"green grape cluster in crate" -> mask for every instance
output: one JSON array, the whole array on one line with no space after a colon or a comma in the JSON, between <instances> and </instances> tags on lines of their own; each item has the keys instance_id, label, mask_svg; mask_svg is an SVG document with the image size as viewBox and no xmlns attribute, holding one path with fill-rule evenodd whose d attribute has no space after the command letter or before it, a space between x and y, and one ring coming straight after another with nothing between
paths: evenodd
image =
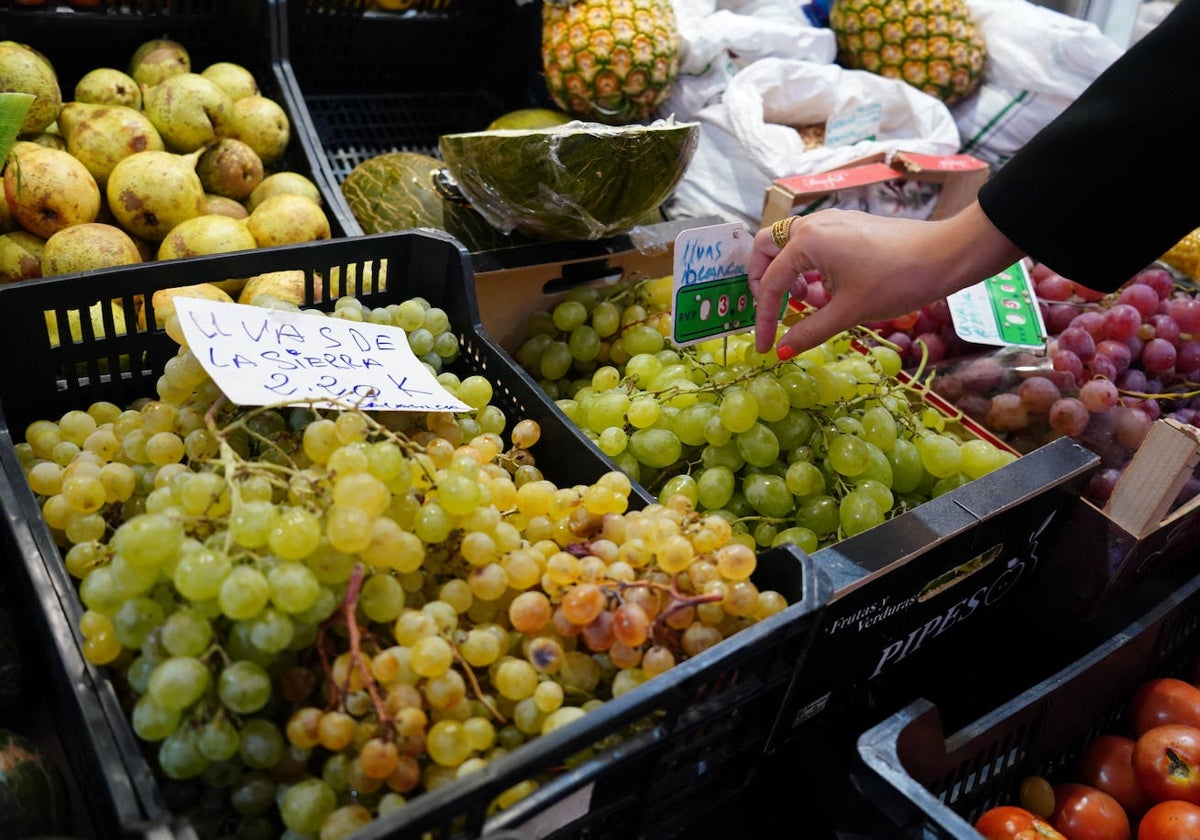
<instances>
[{"instance_id":1,"label":"green grape cluster in crate","mask_svg":"<svg viewBox=\"0 0 1200 840\"><path fill-rule=\"evenodd\" d=\"M725 517L744 543L762 548L790 542L809 552L861 531L1009 462L1016 455L986 437L976 435L928 401L915 379L901 375L901 355L885 342L865 348L847 332L784 363L773 353L756 353L751 333L740 333L680 348L669 341L672 277L625 279L609 286L577 286L550 307L532 314L514 358L618 467L661 499L683 494L699 509Z\"/></svg>"},{"instance_id":2,"label":"green grape cluster in crate","mask_svg":"<svg viewBox=\"0 0 1200 840\"><path fill-rule=\"evenodd\" d=\"M181 346L165 366L156 394L123 408L104 400L29 424L17 455L77 587L82 609L78 627L86 660L116 673L133 730L201 836L341 836L401 810L414 797L461 779L539 735L554 731L788 605L782 595L750 581L758 560L721 517L701 514L683 497L629 511L630 480L616 469L589 484L558 486L544 478L534 459L541 428L532 420L505 417L485 377L436 370L454 356L447 314L420 298L373 309L343 296L328 317L406 326L426 344L426 363L444 387L472 409L466 413L366 413L352 407L231 405L187 346L174 314L164 328ZM537 788L538 778L525 778L495 798L494 808L509 805Z\"/></svg>"}]
</instances>

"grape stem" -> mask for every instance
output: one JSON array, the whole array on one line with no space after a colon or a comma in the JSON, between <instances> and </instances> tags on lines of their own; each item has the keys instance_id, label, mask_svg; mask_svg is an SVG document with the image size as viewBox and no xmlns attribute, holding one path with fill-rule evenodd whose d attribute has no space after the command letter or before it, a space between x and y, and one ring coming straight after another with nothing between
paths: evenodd
<instances>
[{"instance_id":1,"label":"grape stem","mask_svg":"<svg viewBox=\"0 0 1200 840\"><path fill-rule=\"evenodd\" d=\"M364 564L355 562L342 602L340 612L336 613L321 626L318 636L319 641L323 641L325 630L336 624L347 628L351 666L359 673L368 692L380 724L380 738L391 739L394 721L388 713L378 689L378 684L367 666L362 654L362 633L357 621L356 610L364 578ZM334 683L331 704L341 704L349 688L348 683L339 686ZM331 672L323 646L319 644L323 670L328 676Z\"/></svg>"}]
</instances>

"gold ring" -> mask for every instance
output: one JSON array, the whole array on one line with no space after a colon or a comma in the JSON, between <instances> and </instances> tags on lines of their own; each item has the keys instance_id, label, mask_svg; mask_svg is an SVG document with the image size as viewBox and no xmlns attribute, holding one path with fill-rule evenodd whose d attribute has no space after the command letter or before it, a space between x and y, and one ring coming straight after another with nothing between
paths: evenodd
<instances>
[{"instance_id":1,"label":"gold ring","mask_svg":"<svg viewBox=\"0 0 1200 840\"><path fill-rule=\"evenodd\" d=\"M777 247L782 250L790 239L790 230L793 217L788 216L773 223L770 228L772 240Z\"/></svg>"}]
</instances>

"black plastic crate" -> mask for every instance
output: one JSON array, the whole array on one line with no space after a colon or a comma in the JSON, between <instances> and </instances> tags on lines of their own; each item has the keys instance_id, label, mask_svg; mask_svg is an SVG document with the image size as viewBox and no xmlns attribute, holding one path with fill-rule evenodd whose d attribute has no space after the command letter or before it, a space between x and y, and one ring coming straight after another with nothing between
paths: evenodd
<instances>
[{"instance_id":1,"label":"black plastic crate","mask_svg":"<svg viewBox=\"0 0 1200 840\"><path fill-rule=\"evenodd\" d=\"M940 708L925 698L917 699L860 735L839 835L844 840L880 837L980 839L972 825L985 810L1000 804L1018 804L1021 781L1036 774L1055 782L1072 780L1075 761L1092 737L1120 730L1129 699L1140 682L1156 676L1179 676L1200 650L1200 576L1183 581L1160 577L1124 604L1126 614L1137 604L1137 616L1066 666L997 707L945 734Z\"/></svg>"},{"instance_id":2,"label":"black plastic crate","mask_svg":"<svg viewBox=\"0 0 1200 840\"><path fill-rule=\"evenodd\" d=\"M363 233L341 194L340 185L355 166L377 155L405 150L439 158L438 139L442 134L482 130L492 119L512 109L534 106L553 107L540 72L540 3L521 4L491 0L414 0L399 11L371 10L362 0L326 0L322 2L270 0L279 34L279 58L296 86L293 96L306 107L314 145L321 154L322 191L331 194L330 204L345 231Z\"/></svg>"},{"instance_id":3,"label":"black plastic crate","mask_svg":"<svg viewBox=\"0 0 1200 840\"><path fill-rule=\"evenodd\" d=\"M548 478L562 485L594 479L612 467L574 426L561 419L533 381L510 361L480 327L467 253L452 237L432 231L407 231L97 271L88 280L47 278L0 287L0 346L23 361L22 376L0 381L0 460L7 480L0 493L10 554L31 603L37 604L37 627L54 665L63 709L57 717L65 742L81 745L71 756L78 776L95 782L94 822L124 836L194 836L194 829L173 816L121 708L113 681L83 660L76 625L83 609L12 448L27 424L103 398L121 405L154 393L155 382L177 346L162 330L136 330L117 336L108 320L103 339L94 336L89 319L82 319L83 342L50 347L41 312L51 310L63 324L69 310L85 310L100 299L118 301L134 324L135 297L150 298L153 290L285 269L304 270L308 297L330 309L329 269L340 266L343 277L377 275L386 266L389 286L382 292L365 292L352 285L342 290L372 307L419 294L446 310L464 352L452 370L487 374L507 415L537 418L544 432L534 453ZM437 836L475 836L484 830L489 805L497 794L521 781L561 767L577 752L635 726L642 732L545 784L539 793L503 816L507 826L545 818L539 813L586 783L590 807L559 828L570 834L609 825L634 827L658 820L698 790L712 790L710 801L732 794L750 780L792 673L802 665L831 592L829 581L805 555L788 546L761 554L755 582L783 593L791 606L567 726L492 762L484 771L416 798L405 810L362 830L361 837L393 837L430 829ZM633 506L649 503L634 492Z\"/></svg>"},{"instance_id":4,"label":"black plastic crate","mask_svg":"<svg viewBox=\"0 0 1200 840\"><path fill-rule=\"evenodd\" d=\"M180 42L188 51L195 73L218 60L241 64L253 73L263 95L275 100L288 113L292 133L283 157L270 170L292 170L310 179L320 190L333 237L362 233L361 227L347 228L344 222L344 198L328 195L324 178L318 170L324 156L316 146L302 101L295 98L295 85L285 64L275 59L279 52L276 21L267 0L100 0L94 7L72 7L58 0L47 0L40 6L20 6L10 0L0 0L0 38L15 40L36 48L50 59L58 76L64 102L72 100L76 83L86 72L102 66L125 70L137 46L152 38L169 38Z\"/></svg>"}]
</instances>

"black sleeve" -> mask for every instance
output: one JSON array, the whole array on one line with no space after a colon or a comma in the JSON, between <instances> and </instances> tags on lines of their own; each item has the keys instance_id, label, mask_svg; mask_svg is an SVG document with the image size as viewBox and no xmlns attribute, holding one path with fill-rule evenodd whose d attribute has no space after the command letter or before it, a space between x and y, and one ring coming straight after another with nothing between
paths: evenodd
<instances>
[{"instance_id":1,"label":"black sleeve","mask_svg":"<svg viewBox=\"0 0 1200 840\"><path fill-rule=\"evenodd\" d=\"M1069 278L1097 290L1112 291L1163 254L1200 223L1200 144L1192 127L1200 113L1200 0L1182 0L1157 27L1129 48L1072 103L1003 165L980 190L979 203L990 220L1029 256Z\"/></svg>"}]
</instances>

